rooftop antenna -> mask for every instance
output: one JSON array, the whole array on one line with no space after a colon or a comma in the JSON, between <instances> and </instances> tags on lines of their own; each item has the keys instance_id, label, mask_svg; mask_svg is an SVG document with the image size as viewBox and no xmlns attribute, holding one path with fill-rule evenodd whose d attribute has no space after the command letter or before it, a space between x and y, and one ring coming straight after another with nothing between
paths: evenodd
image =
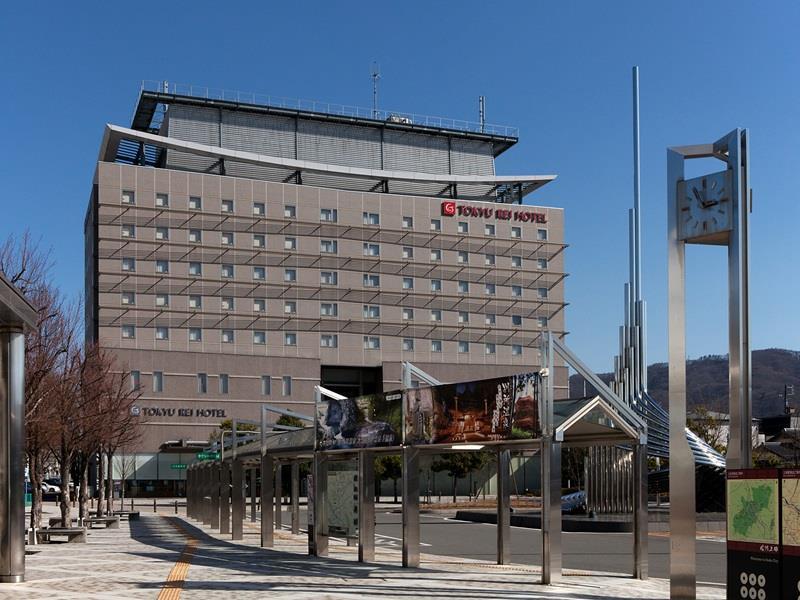
<instances>
[{"instance_id":1,"label":"rooftop antenna","mask_svg":"<svg viewBox=\"0 0 800 600\"><path fill-rule=\"evenodd\" d=\"M481 95L479 98L479 114L480 132L484 134L485 128L485 96Z\"/></svg>"},{"instance_id":2,"label":"rooftop antenna","mask_svg":"<svg viewBox=\"0 0 800 600\"><path fill-rule=\"evenodd\" d=\"M378 82L381 76L379 65L374 60L372 64L371 76L373 83L373 109L372 113L373 119L378 119Z\"/></svg>"}]
</instances>

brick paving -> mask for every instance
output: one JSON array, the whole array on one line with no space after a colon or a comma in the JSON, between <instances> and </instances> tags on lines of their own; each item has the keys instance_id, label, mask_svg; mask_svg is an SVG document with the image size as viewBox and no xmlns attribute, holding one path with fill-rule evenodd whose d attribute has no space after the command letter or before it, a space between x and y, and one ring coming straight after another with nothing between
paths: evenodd
<instances>
[{"instance_id":1,"label":"brick paving","mask_svg":"<svg viewBox=\"0 0 800 600\"><path fill-rule=\"evenodd\" d=\"M287 531L276 532L275 549L261 549L258 525L245 521L245 540L235 543L180 515L143 512L140 521L122 522L120 530L92 529L87 544L46 544L28 548L26 583L17 585L0 584L0 599L77 599L152 598L165 597L198 600L224 597L249 598L290 598L294 600L397 598L403 599L428 598L455 600L569 599L586 600L617 598L668 598L668 581L661 579L637 581L621 575L566 571L563 584L552 586L538 585L539 569L535 566L500 566L469 560L423 554L421 569L401 569L398 548L378 546L374 565L357 563L357 549L332 538L329 558L307 557L306 535L293 536ZM698 599L725 598L723 586L700 586ZM175 568L189 543L192 549L187 568ZM175 573L185 581L175 583Z\"/></svg>"}]
</instances>

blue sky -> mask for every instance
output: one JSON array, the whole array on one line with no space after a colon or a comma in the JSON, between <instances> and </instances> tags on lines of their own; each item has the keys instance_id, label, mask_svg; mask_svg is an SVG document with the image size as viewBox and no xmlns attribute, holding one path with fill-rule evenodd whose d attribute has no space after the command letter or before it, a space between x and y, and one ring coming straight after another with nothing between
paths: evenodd
<instances>
[{"instance_id":1,"label":"blue sky","mask_svg":"<svg viewBox=\"0 0 800 600\"><path fill-rule=\"evenodd\" d=\"M735 127L750 128L754 211L751 222L752 346L800 349L798 217L800 102L800 4L793 2L495 2L294 2L141 2L133 4L106 2L14 3L0 23L0 47L4 60L0 157L4 179L0 239L28 228L55 252L57 284L76 296L83 290L83 218L104 123L129 124L141 79L156 79L364 106L371 105L370 62L381 65L380 108L477 120L477 96L487 96L487 121L519 127L521 142L496 164L500 174L557 173L558 180L529 197L531 202L566 208L568 342L595 370L609 370L622 314L623 284L627 277L627 210L632 200L631 65L641 69L644 294L649 306L649 360L666 359L666 146L714 141ZM726 258L724 248L692 247L688 253L688 356L727 352Z\"/></svg>"}]
</instances>

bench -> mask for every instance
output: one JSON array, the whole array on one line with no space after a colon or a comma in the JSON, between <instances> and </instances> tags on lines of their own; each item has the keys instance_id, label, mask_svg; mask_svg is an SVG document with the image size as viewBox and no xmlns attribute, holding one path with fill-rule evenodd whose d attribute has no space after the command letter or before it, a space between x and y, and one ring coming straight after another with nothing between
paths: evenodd
<instances>
[{"instance_id":1,"label":"bench","mask_svg":"<svg viewBox=\"0 0 800 600\"><path fill-rule=\"evenodd\" d=\"M120 519L127 518L129 521L134 520L139 520L140 515L140 511L127 511L122 510L118 511L114 511L113 515L120 517Z\"/></svg>"},{"instance_id":2,"label":"bench","mask_svg":"<svg viewBox=\"0 0 800 600\"><path fill-rule=\"evenodd\" d=\"M37 535L39 543L52 541L52 536L66 536L68 543L86 543L87 540L86 527L48 527L48 528L37 530Z\"/></svg>"},{"instance_id":3,"label":"bench","mask_svg":"<svg viewBox=\"0 0 800 600\"><path fill-rule=\"evenodd\" d=\"M119 529L120 520L120 516L112 516L96 517L87 517L85 521L90 529L95 524L103 524L106 528L111 529Z\"/></svg>"},{"instance_id":4,"label":"bench","mask_svg":"<svg viewBox=\"0 0 800 600\"><path fill-rule=\"evenodd\" d=\"M59 528L62 521L63 520L59 517L50 517L48 521L49 526L51 527L55 527L58 526ZM77 523L77 519L72 518L72 523L75 524Z\"/></svg>"}]
</instances>

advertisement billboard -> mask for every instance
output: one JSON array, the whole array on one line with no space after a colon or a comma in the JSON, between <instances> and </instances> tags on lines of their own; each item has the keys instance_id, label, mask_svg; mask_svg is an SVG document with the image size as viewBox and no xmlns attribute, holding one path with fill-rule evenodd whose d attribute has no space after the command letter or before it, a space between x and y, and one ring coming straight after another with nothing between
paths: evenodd
<instances>
[{"instance_id":1,"label":"advertisement billboard","mask_svg":"<svg viewBox=\"0 0 800 600\"><path fill-rule=\"evenodd\" d=\"M329 450L352 449L395 446L399 446L401 442L402 408L402 392L394 391L337 400L323 396L315 408L317 450Z\"/></svg>"},{"instance_id":2,"label":"advertisement billboard","mask_svg":"<svg viewBox=\"0 0 800 600\"><path fill-rule=\"evenodd\" d=\"M538 372L467 382L410 389L403 391L405 444L425 444L492 443L521 439L534 439L540 437L538 404L536 395Z\"/></svg>"}]
</instances>

